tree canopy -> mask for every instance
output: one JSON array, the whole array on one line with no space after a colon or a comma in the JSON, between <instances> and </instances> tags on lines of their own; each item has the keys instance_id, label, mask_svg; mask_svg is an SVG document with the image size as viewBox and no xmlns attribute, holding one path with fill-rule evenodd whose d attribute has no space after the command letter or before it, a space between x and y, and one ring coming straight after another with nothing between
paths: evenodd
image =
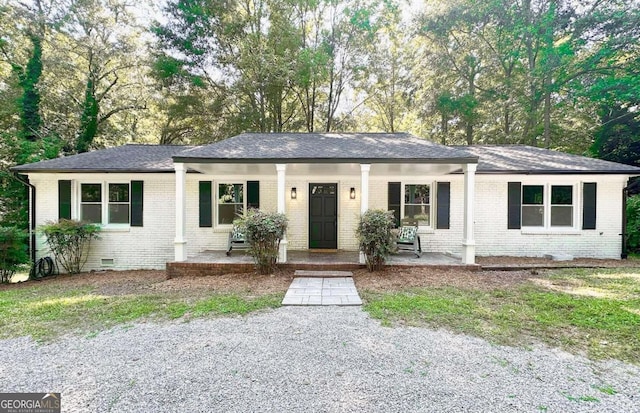
<instances>
[{"instance_id":1,"label":"tree canopy","mask_svg":"<svg viewBox=\"0 0 640 413\"><path fill-rule=\"evenodd\" d=\"M7 177L8 166L132 142L172 144L199 144L223 139L244 131L278 132L287 131L406 131L444 144L517 143L551 148L639 165L640 147L640 7L638 0L294 0L168 0L161 9L149 0L132 3L121 0L0 0L0 132L1 174L0 221L24 222L23 187Z\"/></svg>"}]
</instances>

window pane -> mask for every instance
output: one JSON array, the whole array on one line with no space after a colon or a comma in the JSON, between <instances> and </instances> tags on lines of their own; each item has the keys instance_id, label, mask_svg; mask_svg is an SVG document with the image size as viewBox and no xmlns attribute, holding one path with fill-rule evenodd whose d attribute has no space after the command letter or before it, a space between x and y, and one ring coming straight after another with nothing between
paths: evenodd
<instances>
[{"instance_id":1,"label":"window pane","mask_svg":"<svg viewBox=\"0 0 640 413\"><path fill-rule=\"evenodd\" d=\"M532 205L543 205L543 186L533 185L523 185L523 199L522 203ZM524 220L523 223L524 226Z\"/></svg>"},{"instance_id":2,"label":"window pane","mask_svg":"<svg viewBox=\"0 0 640 413\"><path fill-rule=\"evenodd\" d=\"M551 201L551 205L573 205L572 199L573 191L573 186L552 186Z\"/></svg>"},{"instance_id":3,"label":"window pane","mask_svg":"<svg viewBox=\"0 0 640 413\"><path fill-rule=\"evenodd\" d=\"M243 215L243 204L230 204L218 204L218 224L232 224L235 219Z\"/></svg>"},{"instance_id":4,"label":"window pane","mask_svg":"<svg viewBox=\"0 0 640 413\"><path fill-rule=\"evenodd\" d=\"M430 220L429 217L429 205L405 205L404 212L404 218L409 218L416 219L419 225L429 225Z\"/></svg>"},{"instance_id":5,"label":"window pane","mask_svg":"<svg viewBox=\"0 0 640 413\"><path fill-rule=\"evenodd\" d=\"M101 193L101 184L81 184L81 202L102 202Z\"/></svg>"},{"instance_id":6,"label":"window pane","mask_svg":"<svg viewBox=\"0 0 640 413\"><path fill-rule=\"evenodd\" d=\"M102 204L81 204L81 221L92 223L98 223L98 224L102 223Z\"/></svg>"},{"instance_id":7,"label":"window pane","mask_svg":"<svg viewBox=\"0 0 640 413\"><path fill-rule=\"evenodd\" d=\"M560 226L573 227L573 206L551 206L551 226Z\"/></svg>"},{"instance_id":8,"label":"window pane","mask_svg":"<svg viewBox=\"0 0 640 413\"><path fill-rule=\"evenodd\" d=\"M109 202L129 202L129 184L109 184Z\"/></svg>"},{"instance_id":9,"label":"window pane","mask_svg":"<svg viewBox=\"0 0 640 413\"><path fill-rule=\"evenodd\" d=\"M109 214L108 223L113 224L129 224L129 204L109 204Z\"/></svg>"},{"instance_id":10,"label":"window pane","mask_svg":"<svg viewBox=\"0 0 640 413\"><path fill-rule=\"evenodd\" d=\"M544 206L522 206L522 226L544 226Z\"/></svg>"},{"instance_id":11,"label":"window pane","mask_svg":"<svg viewBox=\"0 0 640 413\"><path fill-rule=\"evenodd\" d=\"M405 185L405 204L430 204L430 185Z\"/></svg>"},{"instance_id":12,"label":"window pane","mask_svg":"<svg viewBox=\"0 0 640 413\"><path fill-rule=\"evenodd\" d=\"M243 184L219 184L218 193L219 198L218 203L222 204L225 203L243 203Z\"/></svg>"}]
</instances>

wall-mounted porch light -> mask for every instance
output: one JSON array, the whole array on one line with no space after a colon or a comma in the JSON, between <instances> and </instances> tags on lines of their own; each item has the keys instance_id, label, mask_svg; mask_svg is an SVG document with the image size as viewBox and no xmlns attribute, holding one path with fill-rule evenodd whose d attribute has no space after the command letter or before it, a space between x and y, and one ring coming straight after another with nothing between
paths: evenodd
<instances>
[{"instance_id":1,"label":"wall-mounted porch light","mask_svg":"<svg viewBox=\"0 0 640 413\"><path fill-rule=\"evenodd\" d=\"M354 187L351 187L350 190L350 199L355 199L356 197L356 191Z\"/></svg>"},{"instance_id":2,"label":"wall-mounted porch light","mask_svg":"<svg viewBox=\"0 0 640 413\"><path fill-rule=\"evenodd\" d=\"M297 191L296 187L292 187L291 190L291 199L297 199Z\"/></svg>"}]
</instances>

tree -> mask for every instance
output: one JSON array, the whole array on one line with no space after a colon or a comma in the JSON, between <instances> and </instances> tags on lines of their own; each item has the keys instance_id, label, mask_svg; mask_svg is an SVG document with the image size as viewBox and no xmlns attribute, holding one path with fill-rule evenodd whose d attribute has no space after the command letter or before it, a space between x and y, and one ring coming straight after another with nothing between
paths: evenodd
<instances>
[{"instance_id":1,"label":"tree","mask_svg":"<svg viewBox=\"0 0 640 413\"><path fill-rule=\"evenodd\" d=\"M0 2L0 90L0 102L5 103L0 110L0 125L3 131L0 149L3 155L2 169L6 171L11 166L56 157L65 152L85 151L93 147L139 139L154 128L147 125L137 130L142 120L132 112L144 107L145 96L152 91L144 74L146 51L139 46L144 31L134 20L124 2L100 0L72 0L62 3L49 0L35 0L26 3ZM4 223L26 228L26 187L4 172L0 185L3 189L0 215Z\"/></svg>"},{"instance_id":2,"label":"tree","mask_svg":"<svg viewBox=\"0 0 640 413\"><path fill-rule=\"evenodd\" d=\"M20 7L12 8L6 5L0 9L0 15L4 18L24 22L23 33L30 47L24 51L27 56L26 62L22 64L20 57L10 50L13 45L3 38L0 42L0 51L4 57L5 61L11 65L12 71L18 80L17 84L22 92L18 100L18 106L22 138L32 142L38 141L42 137L41 132L42 121L40 111L40 99L39 84L41 79L43 67L42 63L43 47L44 38L47 30L46 23L45 6L41 0L37 0L31 5L21 5ZM24 15L26 18L19 17Z\"/></svg>"},{"instance_id":3,"label":"tree","mask_svg":"<svg viewBox=\"0 0 640 413\"><path fill-rule=\"evenodd\" d=\"M595 139L591 148L592 154L602 159L623 163L631 165L640 166L640 115L638 108L639 101L632 110L628 107L602 107L600 111L600 116L602 124L595 133Z\"/></svg>"},{"instance_id":4,"label":"tree","mask_svg":"<svg viewBox=\"0 0 640 413\"><path fill-rule=\"evenodd\" d=\"M165 81L169 77L182 79L171 80L172 84L181 86L184 94L205 90L211 100L222 105L217 108L225 130L231 134L246 130L273 132L323 129L330 132L335 126L336 118L341 115L344 92L354 87L356 75L367 61L366 45L373 40L382 6L371 0L351 0L344 2L333 0L275 0L218 2L211 0L177 0L168 4L165 13L170 17L165 24L155 24L154 31L159 40L158 62L172 62L172 70L163 72Z\"/></svg>"},{"instance_id":5,"label":"tree","mask_svg":"<svg viewBox=\"0 0 640 413\"><path fill-rule=\"evenodd\" d=\"M55 8L53 3L46 3L42 0L36 0L32 3L14 5L0 3L0 20L4 23L0 24L0 73L10 68L10 75L1 82L4 87L3 99L9 103L6 107L7 111L2 120L5 125L0 146L4 157L0 169L0 187L2 191L0 198L0 225L27 228L27 199L25 186L12 177L8 170L12 165L46 159L57 155L57 145L48 132L43 129L41 113L41 95L40 90L43 71L43 47L48 30L55 18ZM10 103L12 95L16 103Z\"/></svg>"},{"instance_id":6,"label":"tree","mask_svg":"<svg viewBox=\"0 0 640 413\"><path fill-rule=\"evenodd\" d=\"M91 0L72 0L65 22L60 28L60 34L58 38L58 53L62 52L72 59L73 65L65 69L76 81L72 88L78 95L82 89L82 96L71 96L74 102L63 108L72 112L73 121L69 122L67 128L67 137L76 152L85 152L95 145L95 141L101 131L105 132L110 120L119 115L125 115L146 109L146 80L142 72L145 65L145 54L139 52L142 30L135 21L126 2L118 1ZM121 116L117 120L120 124L125 123L126 119Z\"/></svg>"},{"instance_id":7,"label":"tree","mask_svg":"<svg viewBox=\"0 0 640 413\"><path fill-rule=\"evenodd\" d=\"M375 130L381 130L393 133L402 130L408 126L405 121L410 112L409 108L413 93L414 85L411 78L412 71L415 60L409 36L400 29L402 22L398 5L392 2L387 2L373 31L375 40L368 45L367 54L367 62L357 73L357 90L363 95L362 99L367 108L373 112L371 127Z\"/></svg>"}]
</instances>

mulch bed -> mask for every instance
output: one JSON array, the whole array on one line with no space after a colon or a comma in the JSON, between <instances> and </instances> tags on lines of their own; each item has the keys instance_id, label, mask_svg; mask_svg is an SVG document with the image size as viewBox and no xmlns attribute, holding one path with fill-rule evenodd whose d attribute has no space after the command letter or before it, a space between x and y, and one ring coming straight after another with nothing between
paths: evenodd
<instances>
[{"instance_id":1,"label":"mulch bed","mask_svg":"<svg viewBox=\"0 0 640 413\"><path fill-rule=\"evenodd\" d=\"M548 267L604 267L608 268L631 267L640 267L640 261L636 258L630 258L626 260L608 259L577 258L570 261L555 261L545 258L523 257L494 256L490 257L477 257L476 262L482 266L503 266L516 267L520 266L525 267L537 266Z\"/></svg>"},{"instance_id":2,"label":"mulch bed","mask_svg":"<svg viewBox=\"0 0 640 413\"><path fill-rule=\"evenodd\" d=\"M173 293L187 295L203 295L209 293L238 293L254 295L277 293L284 293L293 279L293 271L282 271L272 275L261 275L254 273L228 274L205 277L183 277L167 280L165 270L135 270L133 271L100 271L78 274L72 276L65 274L54 277L46 278L41 281L32 281L16 284L0 285L0 291L8 289L29 288L39 286L66 289L89 287L95 288L97 293L105 295L150 294L156 293L160 294Z\"/></svg>"},{"instance_id":3,"label":"mulch bed","mask_svg":"<svg viewBox=\"0 0 640 413\"><path fill-rule=\"evenodd\" d=\"M446 287L492 289L498 287L509 287L519 285L526 282L532 278L539 278L541 272L536 270L502 271L472 271L452 269L432 269L421 267L422 268L405 269L370 273L365 270L354 271L354 280L358 289L365 291L395 291L413 287Z\"/></svg>"},{"instance_id":4,"label":"mulch bed","mask_svg":"<svg viewBox=\"0 0 640 413\"><path fill-rule=\"evenodd\" d=\"M204 295L214 293L233 293L253 295L284 293L293 279L293 270L281 270L272 275L261 275L254 273L244 273L197 277L183 277L167 280L164 270L138 270L136 271L99 271L70 276L66 274L38 281L6 285L0 285L0 290L31 287L40 285L49 287L74 288L89 286L96 288L97 292L104 295L149 294L156 293L160 294L173 293L189 296ZM640 259L616 260L579 259L565 262L555 262L544 258L478 257L478 264L485 266L524 267L520 270L502 271L485 270L481 271L470 271L453 268L449 269L413 268L397 268L379 272L370 273L365 270L354 270L355 285L364 291L385 291L416 287L443 286L488 289L517 286L535 278L543 278L547 271L533 268L538 266L613 267L640 267Z\"/></svg>"}]
</instances>

